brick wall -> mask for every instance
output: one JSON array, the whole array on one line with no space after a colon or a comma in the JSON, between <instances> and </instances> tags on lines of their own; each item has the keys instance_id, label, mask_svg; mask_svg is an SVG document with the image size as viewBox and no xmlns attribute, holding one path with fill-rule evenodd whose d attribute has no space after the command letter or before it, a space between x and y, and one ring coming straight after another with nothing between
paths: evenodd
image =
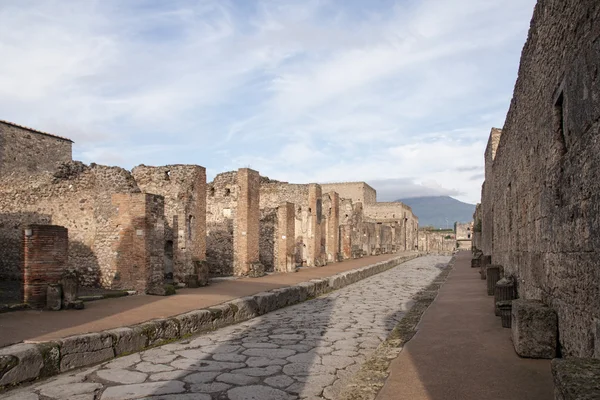
<instances>
[{"instance_id":1,"label":"brick wall","mask_svg":"<svg viewBox=\"0 0 600 400\"><path fill-rule=\"evenodd\" d=\"M240 168L237 174L237 181L239 192L237 204L236 225L234 228L234 248L233 269L234 275L247 275L252 269L252 264L259 264L259 194L260 176L258 172L247 168Z\"/></svg>"},{"instance_id":2,"label":"brick wall","mask_svg":"<svg viewBox=\"0 0 600 400\"><path fill-rule=\"evenodd\" d=\"M364 204L376 203L376 190L364 182L342 182L340 183L327 183L321 184L321 186L323 193L332 192L337 192L341 198L350 199L354 202L360 202Z\"/></svg>"},{"instance_id":3,"label":"brick wall","mask_svg":"<svg viewBox=\"0 0 600 400\"><path fill-rule=\"evenodd\" d=\"M68 230L64 227L52 225L28 225L22 230L23 256L23 298L25 303L37 308L43 308L46 304L46 292L48 284L59 283L68 265Z\"/></svg>"}]
</instances>

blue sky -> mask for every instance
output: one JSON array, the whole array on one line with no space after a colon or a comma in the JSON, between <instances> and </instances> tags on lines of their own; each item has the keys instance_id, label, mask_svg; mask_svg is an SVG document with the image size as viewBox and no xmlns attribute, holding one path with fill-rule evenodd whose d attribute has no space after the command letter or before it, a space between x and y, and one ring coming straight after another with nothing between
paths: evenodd
<instances>
[{"instance_id":1,"label":"blue sky","mask_svg":"<svg viewBox=\"0 0 600 400\"><path fill-rule=\"evenodd\" d=\"M156 165L188 162L206 167L209 180L217 173L248 166L271 178L297 183L365 180L377 188L379 201L419 195L450 195L466 202L478 202L483 178L483 152L491 126L502 127L517 75L519 59L534 8L535 0L236 0L126 0L1 0L0 7L0 118L74 139L74 159L129 168L139 164Z\"/></svg>"}]
</instances>

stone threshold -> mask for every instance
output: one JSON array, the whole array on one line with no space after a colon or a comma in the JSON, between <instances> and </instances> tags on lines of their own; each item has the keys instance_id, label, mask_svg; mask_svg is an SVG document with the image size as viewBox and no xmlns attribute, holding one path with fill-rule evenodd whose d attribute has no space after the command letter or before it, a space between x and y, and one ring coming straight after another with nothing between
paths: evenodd
<instances>
[{"instance_id":1,"label":"stone threshold","mask_svg":"<svg viewBox=\"0 0 600 400\"><path fill-rule=\"evenodd\" d=\"M114 358L141 351L170 342L251 319L279 309L311 299L341 288L390 269L419 256L417 253L397 257L384 261L336 274L327 278L315 279L287 287L279 288L236 299L217 305L166 318L152 320L134 325L97 332L76 335L57 340L32 343L28 342L11 345L0 349L0 390L34 380L48 377L78 368L92 366Z\"/></svg>"}]
</instances>

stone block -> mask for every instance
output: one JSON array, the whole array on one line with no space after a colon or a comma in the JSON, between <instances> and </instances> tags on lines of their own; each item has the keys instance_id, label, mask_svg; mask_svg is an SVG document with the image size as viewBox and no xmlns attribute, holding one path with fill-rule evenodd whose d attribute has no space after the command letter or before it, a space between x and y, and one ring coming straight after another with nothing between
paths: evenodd
<instances>
[{"instance_id":1,"label":"stone block","mask_svg":"<svg viewBox=\"0 0 600 400\"><path fill-rule=\"evenodd\" d=\"M554 359L551 363L551 367L555 390L554 400L591 400L600 399L600 359L578 358L571 358L567 359Z\"/></svg>"},{"instance_id":2,"label":"stone block","mask_svg":"<svg viewBox=\"0 0 600 400\"><path fill-rule=\"evenodd\" d=\"M75 308L73 304L77 301L78 297L78 277L76 271L67 270L63 275L61 281L63 296L63 307L68 309Z\"/></svg>"},{"instance_id":3,"label":"stone block","mask_svg":"<svg viewBox=\"0 0 600 400\"><path fill-rule=\"evenodd\" d=\"M180 330L178 321L173 318L169 318L165 319L156 319L134 326L139 328L148 339L148 346L151 346L159 344L164 341L176 339L180 337Z\"/></svg>"},{"instance_id":4,"label":"stone block","mask_svg":"<svg viewBox=\"0 0 600 400\"><path fill-rule=\"evenodd\" d=\"M511 320L512 336L513 345L517 354L522 357L549 359L556 357L558 325L556 312L539 301L531 300L517 299L512 302Z\"/></svg>"},{"instance_id":5,"label":"stone block","mask_svg":"<svg viewBox=\"0 0 600 400\"><path fill-rule=\"evenodd\" d=\"M229 325L234 323L235 308L234 310L229 303L225 303L209 308L208 311L210 311L212 315L212 319L213 329L215 329Z\"/></svg>"},{"instance_id":6,"label":"stone block","mask_svg":"<svg viewBox=\"0 0 600 400\"><path fill-rule=\"evenodd\" d=\"M488 296L493 296L495 293L496 284L501 278L501 273L502 267L498 265L490 265L486 267L487 292Z\"/></svg>"},{"instance_id":7,"label":"stone block","mask_svg":"<svg viewBox=\"0 0 600 400\"><path fill-rule=\"evenodd\" d=\"M303 282L296 285L297 286L302 287L305 292L306 290L307 299L315 297L316 289L316 283L311 281L309 282Z\"/></svg>"},{"instance_id":8,"label":"stone block","mask_svg":"<svg viewBox=\"0 0 600 400\"><path fill-rule=\"evenodd\" d=\"M259 315L263 315L276 309L277 295L271 292L262 292L253 296L253 298L257 303Z\"/></svg>"},{"instance_id":9,"label":"stone block","mask_svg":"<svg viewBox=\"0 0 600 400\"><path fill-rule=\"evenodd\" d=\"M494 295L494 301L496 305L498 305L498 302L505 301L510 301L515 299L516 297L514 281L508 278L502 278L496 283ZM495 308L495 315L500 317L500 312L497 306Z\"/></svg>"},{"instance_id":10,"label":"stone block","mask_svg":"<svg viewBox=\"0 0 600 400\"><path fill-rule=\"evenodd\" d=\"M62 286L59 284L47 284L46 305L46 309L53 311L59 311L62 307Z\"/></svg>"},{"instance_id":11,"label":"stone block","mask_svg":"<svg viewBox=\"0 0 600 400\"><path fill-rule=\"evenodd\" d=\"M76 368L95 364L110 359L114 357L113 342L113 337L105 332L100 333L93 333L68 337L60 341L61 355L60 371L63 372Z\"/></svg>"},{"instance_id":12,"label":"stone block","mask_svg":"<svg viewBox=\"0 0 600 400\"><path fill-rule=\"evenodd\" d=\"M35 344L15 344L17 345L8 346L0 349L0 386L11 385L32 380L38 378L43 367L44 361L41 353Z\"/></svg>"},{"instance_id":13,"label":"stone block","mask_svg":"<svg viewBox=\"0 0 600 400\"><path fill-rule=\"evenodd\" d=\"M113 345L115 356L138 352L147 347L148 341L148 337L146 336L141 328L136 326L132 328L126 327L112 329L104 332L112 336L113 340Z\"/></svg>"},{"instance_id":14,"label":"stone block","mask_svg":"<svg viewBox=\"0 0 600 400\"><path fill-rule=\"evenodd\" d=\"M595 345L594 354L594 358L600 359L600 319L594 319L593 323L594 325L594 341Z\"/></svg>"},{"instance_id":15,"label":"stone block","mask_svg":"<svg viewBox=\"0 0 600 400\"><path fill-rule=\"evenodd\" d=\"M202 261L196 261L194 262L195 266L195 269L197 277L197 281L199 286L205 286L209 285L209 274L210 276L209 268L209 264L204 260Z\"/></svg>"},{"instance_id":16,"label":"stone block","mask_svg":"<svg viewBox=\"0 0 600 400\"><path fill-rule=\"evenodd\" d=\"M257 303L251 295L246 297L240 298L233 300L228 303L234 311L234 321L239 322L248 320L258 316L259 314L259 308Z\"/></svg>"}]
</instances>

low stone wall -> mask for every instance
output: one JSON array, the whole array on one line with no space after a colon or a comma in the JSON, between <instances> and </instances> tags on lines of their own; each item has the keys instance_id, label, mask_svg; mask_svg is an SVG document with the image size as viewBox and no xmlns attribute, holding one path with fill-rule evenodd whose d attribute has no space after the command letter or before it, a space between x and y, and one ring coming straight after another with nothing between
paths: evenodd
<instances>
[{"instance_id":1,"label":"low stone wall","mask_svg":"<svg viewBox=\"0 0 600 400\"><path fill-rule=\"evenodd\" d=\"M248 320L281 308L302 302L341 288L390 269L396 266L419 256L417 253L401 256L385 261L337 274L327 278L313 280L295 285L236 299L210 308L197 310L164 319L157 319L136 325L99 332L72 336L55 341L32 344L21 343L0 349L0 389L25 382L54 375L74 369L103 362L116 357L136 352L171 341L192 335L217 329L232 324Z\"/></svg>"}]
</instances>

